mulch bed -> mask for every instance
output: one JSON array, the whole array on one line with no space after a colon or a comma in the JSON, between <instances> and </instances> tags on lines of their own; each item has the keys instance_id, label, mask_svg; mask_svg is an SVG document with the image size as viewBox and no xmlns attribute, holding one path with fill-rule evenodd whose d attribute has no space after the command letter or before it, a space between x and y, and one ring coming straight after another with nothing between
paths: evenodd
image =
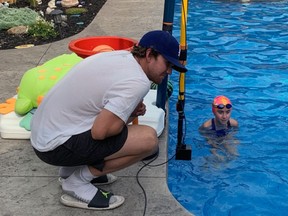
<instances>
[{"instance_id":1,"label":"mulch bed","mask_svg":"<svg viewBox=\"0 0 288 216\"><path fill-rule=\"evenodd\" d=\"M90 24L102 7L105 4L106 0L80 0L81 4L88 10L87 12L78 16L67 16L67 21L64 21L68 24L61 28L61 35L59 34L56 38L46 39L48 40L42 39L38 39L34 37L27 34L17 35L11 35L7 33L7 30L0 30L0 50L11 49L15 48L17 46L28 44L40 45L60 40L74 35L82 31L86 27ZM18 0L16 4L9 5L12 7L19 8L24 7L30 7L29 1L23 0ZM32 10L38 11L42 10L45 14L46 9L50 0L42 0L42 4ZM49 20L52 18L47 16L44 19ZM65 10L60 7L56 9Z\"/></svg>"}]
</instances>

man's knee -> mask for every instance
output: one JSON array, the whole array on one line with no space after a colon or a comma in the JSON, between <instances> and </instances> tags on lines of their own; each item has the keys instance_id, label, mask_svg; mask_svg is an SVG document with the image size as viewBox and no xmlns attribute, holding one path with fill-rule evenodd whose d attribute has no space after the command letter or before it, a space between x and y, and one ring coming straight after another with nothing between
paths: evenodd
<instances>
[{"instance_id":1,"label":"man's knee","mask_svg":"<svg viewBox=\"0 0 288 216\"><path fill-rule=\"evenodd\" d=\"M145 138L146 146L145 144L147 151L151 152L155 152L155 151L158 147L158 139L156 131L152 128L148 127L150 128L147 128L147 133Z\"/></svg>"},{"instance_id":2,"label":"man's knee","mask_svg":"<svg viewBox=\"0 0 288 216\"><path fill-rule=\"evenodd\" d=\"M131 143L133 149L137 151L137 154L145 155L148 154L155 152L156 149L157 151L158 145L158 139L156 131L152 127L144 125L140 125L137 127L133 127L127 129L130 129L130 133L129 133L131 140L130 138L129 143Z\"/></svg>"}]
</instances>

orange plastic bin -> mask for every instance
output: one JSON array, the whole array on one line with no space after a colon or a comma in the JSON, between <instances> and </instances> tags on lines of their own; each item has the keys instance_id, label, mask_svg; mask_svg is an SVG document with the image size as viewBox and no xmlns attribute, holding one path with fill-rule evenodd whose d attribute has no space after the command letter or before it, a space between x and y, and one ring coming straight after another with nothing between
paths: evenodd
<instances>
[{"instance_id":1,"label":"orange plastic bin","mask_svg":"<svg viewBox=\"0 0 288 216\"><path fill-rule=\"evenodd\" d=\"M133 47L137 42L138 41L128 38L124 37L112 36L94 36L96 37L91 37L81 38L74 40L72 40L69 44L69 49L75 53L80 57L85 58L98 53L102 51L97 49L96 47L105 45L109 47L113 50L131 50Z\"/></svg>"}]
</instances>

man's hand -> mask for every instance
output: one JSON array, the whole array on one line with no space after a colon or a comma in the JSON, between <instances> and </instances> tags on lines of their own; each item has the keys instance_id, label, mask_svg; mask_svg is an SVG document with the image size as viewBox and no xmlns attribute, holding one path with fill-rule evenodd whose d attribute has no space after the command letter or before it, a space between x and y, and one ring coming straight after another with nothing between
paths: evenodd
<instances>
[{"instance_id":1,"label":"man's hand","mask_svg":"<svg viewBox=\"0 0 288 216\"><path fill-rule=\"evenodd\" d=\"M142 116L146 113L146 105L143 103L143 99L137 106L133 112L132 111L131 117L135 117Z\"/></svg>"}]
</instances>

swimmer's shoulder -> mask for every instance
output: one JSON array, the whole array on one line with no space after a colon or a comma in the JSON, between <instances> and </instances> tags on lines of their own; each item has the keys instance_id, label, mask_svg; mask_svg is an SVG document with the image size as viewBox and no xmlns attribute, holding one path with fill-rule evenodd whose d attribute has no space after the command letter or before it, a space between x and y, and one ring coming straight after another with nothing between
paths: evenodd
<instances>
[{"instance_id":1,"label":"swimmer's shoulder","mask_svg":"<svg viewBox=\"0 0 288 216\"><path fill-rule=\"evenodd\" d=\"M231 127L239 127L238 121L232 118L230 118L230 123Z\"/></svg>"},{"instance_id":2,"label":"swimmer's shoulder","mask_svg":"<svg viewBox=\"0 0 288 216\"><path fill-rule=\"evenodd\" d=\"M212 119L210 119L208 120L202 124L199 128L199 130L210 130L212 126Z\"/></svg>"}]
</instances>

